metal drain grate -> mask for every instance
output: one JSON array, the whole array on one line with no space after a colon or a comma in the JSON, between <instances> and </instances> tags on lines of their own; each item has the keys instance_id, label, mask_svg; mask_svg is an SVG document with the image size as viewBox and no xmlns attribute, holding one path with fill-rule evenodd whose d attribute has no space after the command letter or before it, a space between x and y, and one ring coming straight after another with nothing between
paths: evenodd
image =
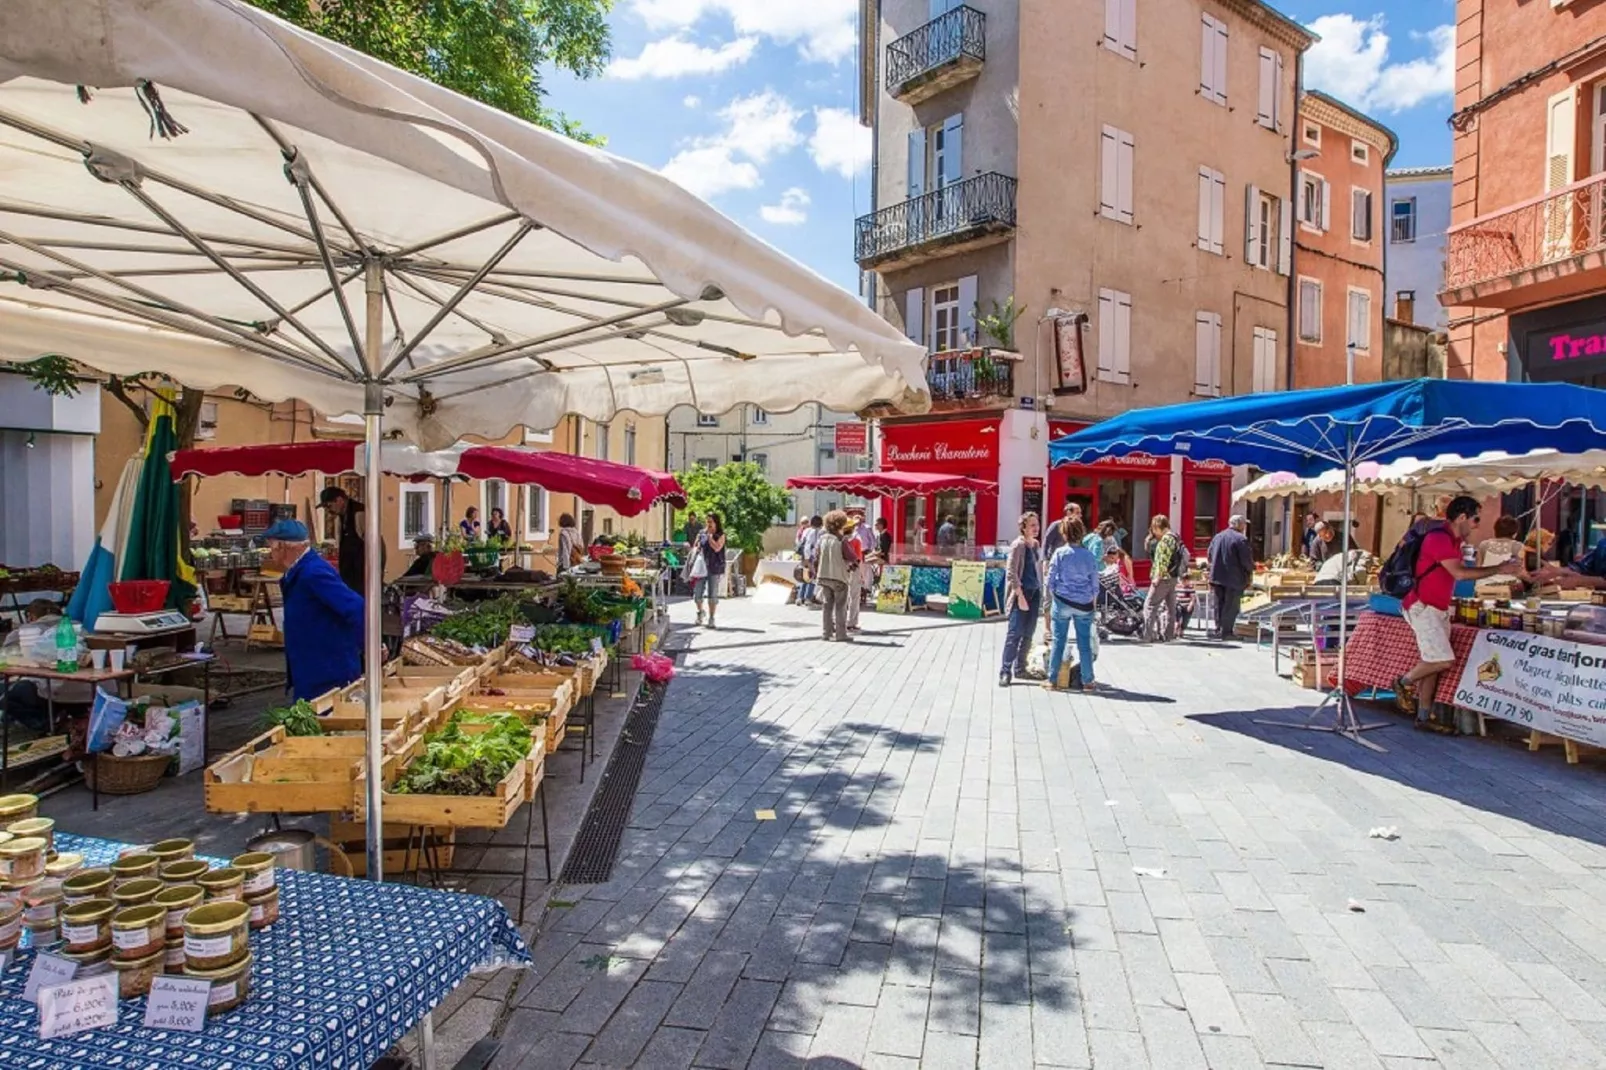
<instances>
[{"instance_id":1,"label":"metal drain grate","mask_svg":"<svg viewBox=\"0 0 1606 1070\"><path fill-rule=\"evenodd\" d=\"M609 881L624 829L627 825L649 746L654 734L668 688L646 685L628 717L619 741L608 763L602 782L589 807L560 877L564 884L593 884Z\"/></svg>"}]
</instances>

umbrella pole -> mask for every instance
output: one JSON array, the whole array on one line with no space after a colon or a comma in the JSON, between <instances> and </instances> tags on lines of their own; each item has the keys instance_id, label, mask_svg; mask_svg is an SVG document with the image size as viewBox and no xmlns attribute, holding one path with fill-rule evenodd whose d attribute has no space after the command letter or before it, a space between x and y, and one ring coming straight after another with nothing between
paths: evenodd
<instances>
[{"instance_id":1,"label":"umbrella pole","mask_svg":"<svg viewBox=\"0 0 1606 1070\"><path fill-rule=\"evenodd\" d=\"M383 881L382 792L383 744L382 733L382 609L383 561L381 525L382 481L380 457L383 399L383 384L371 381L365 384L365 555L363 652L365 671L366 791L366 852L367 874L374 881ZM377 377L380 364L383 329L383 284L377 260L368 262L366 274L366 328L364 360L371 376Z\"/></svg>"}]
</instances>

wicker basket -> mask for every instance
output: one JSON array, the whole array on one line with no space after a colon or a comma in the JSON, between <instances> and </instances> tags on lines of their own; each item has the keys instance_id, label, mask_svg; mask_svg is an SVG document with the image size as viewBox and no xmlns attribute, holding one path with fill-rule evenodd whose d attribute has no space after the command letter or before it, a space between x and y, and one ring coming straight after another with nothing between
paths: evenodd
<instances>
[{"instance_id":1,"label":"wicker basket","mask_svg":"<svg viewBox=\"0 0 1606 1070\"><path fill-rule=\"evenodd\" d=\"M86 786L102 794L117 795L135 795L153 790L159 784L172 760L172 756L164 754L118 757L108 754L100 754L84 765Z\"/></svg>"}]
</instances>

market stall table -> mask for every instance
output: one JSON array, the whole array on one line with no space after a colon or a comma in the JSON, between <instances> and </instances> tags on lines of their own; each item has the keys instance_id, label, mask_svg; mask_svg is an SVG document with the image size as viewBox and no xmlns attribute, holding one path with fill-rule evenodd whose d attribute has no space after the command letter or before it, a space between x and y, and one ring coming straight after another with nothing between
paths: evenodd
<instances>
[{"instance_id":1,"label":"market stall table","mask_svg":"<svg viewBox=\"0 0 1606 1070\"><path fill-rule=\"evenodd\" d=\"M1363 610L1347 644L1346 688L1353 693L1371 690L1393 690L1396 681L1421 661L1414 633L1404 618ZM1454 664L1439 676L1435 697L1437 704L1453 705L1456 688L1470 651L1481 629L1471 626L1451 623L1451 643L1455 656Z\"/></svg>"},{"instance_id":2,"label":"market stall table","mask_svg":"<svg viewBox=\"0 0 1606 1070\"><path fill-rule=\"evenodd\" d=\"M433 1068L431 1011L476 969L529 964L529 951L500 903L484 897L279 869L280 920L251 936L251 996L236 1009L210 1018L201 1034L143 1028L144 999L122 1000L117 1025L47 1041L39 1039L37 1010L20 996L36 953L23 949L0 976L0 1065L45 1070L116 1066L131 1070L222 1070L244 1066L294 1070L310 1066L367 1068L416 1026L424 1025L423 1066ZM125 845L57 832L57 849L84 853L87 865L106 865Z\"/></svg>"}]
</instances>

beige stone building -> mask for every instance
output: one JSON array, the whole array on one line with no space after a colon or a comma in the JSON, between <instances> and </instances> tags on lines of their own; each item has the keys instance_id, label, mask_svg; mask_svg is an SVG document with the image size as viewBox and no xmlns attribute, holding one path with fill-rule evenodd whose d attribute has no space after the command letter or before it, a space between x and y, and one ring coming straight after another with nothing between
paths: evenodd
<instances>
[{"instance_id":1,"label":"beige stone building","mask_svg":"<svg viewBox=\"0 0 1606 1070\"><path fill-rule=\"evenodd\" d=\"M1039 505L1056 514L1067 495L1082 500L1091 516L1140 533L1153 513L1167 512L1196 545L1208 541L1229 510L1231 474L1214 467L1170 462L1147 469L1107 464L1046 470L1048 439L1131 408L1281 388L1288 384L1294 123L1301 54L1314 40L1302 27L1255 0L863 0L864 120L874 128L874 206L857 224L856 255L882 313L931 350L935 413L916 421L886 420L883 441L903 455L942 456L946 440L975 434L987 447L946 453L984 459L1001 486L996 503L975 502L970 534L978 543L1007 539L1022 508ZM1002 339L985 318L1012 303L1020 317ZM901 530L954 503L934 503L894 522Z\"/></svg>"}]
</instances>

